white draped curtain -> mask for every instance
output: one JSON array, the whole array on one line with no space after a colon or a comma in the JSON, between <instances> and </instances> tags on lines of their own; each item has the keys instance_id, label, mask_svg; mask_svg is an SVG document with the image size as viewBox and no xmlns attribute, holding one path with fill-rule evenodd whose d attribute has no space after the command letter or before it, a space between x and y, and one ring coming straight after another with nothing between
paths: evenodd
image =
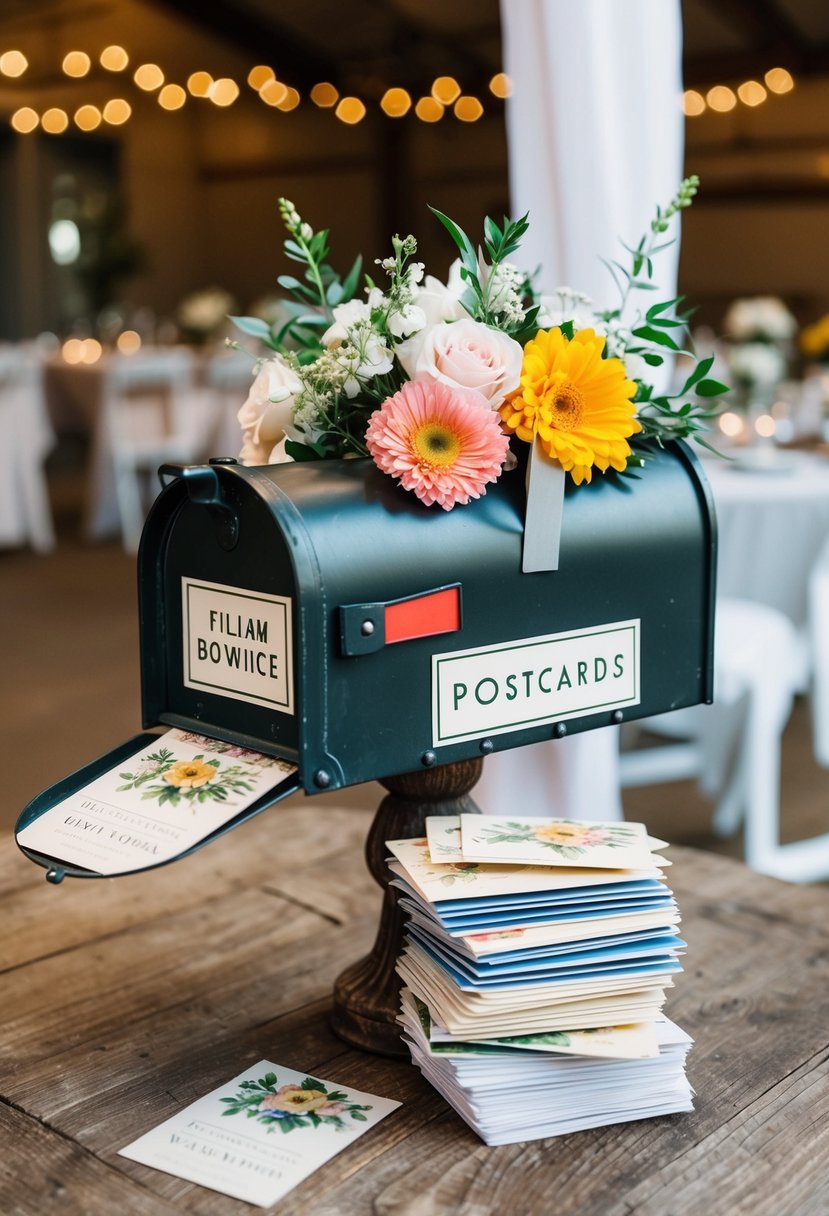
<instances>
[{"instance_id":1,"label":"white draped curtain","mask_svg":"<svg viewBox=\"0 0 829 1216\"><path fill-rule=\"evenodd\" d=\"M521 261L526 268L540 267L538 283L544 293L564 285L590 296L597 307L615 307L619 294L601 258L628 260L619 240L634 244L646 230L657 204L671 200L682 176L683 142L680 0L501 0L504 70L513 82L513 94L506 106L512 215L530 214L530 229L522 244ZM620 817L617 728L607 728L489 756L474 794L483 811L494 814L550 814L573 818L608 819ZM660 254L657 272L661 300L675 296L678 245Z\"/></svg>"}]
</instances>

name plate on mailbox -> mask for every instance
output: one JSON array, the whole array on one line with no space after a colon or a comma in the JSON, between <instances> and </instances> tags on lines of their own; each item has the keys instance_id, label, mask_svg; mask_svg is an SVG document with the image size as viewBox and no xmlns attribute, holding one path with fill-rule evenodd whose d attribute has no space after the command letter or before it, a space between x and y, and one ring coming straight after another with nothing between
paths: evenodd
<instances>
[{"instance_id":1,"label":"name plate on mailbox","mask_svg":"<svg viewBox=\"0 0 829 1216\"><path fill-rule=\"evenodd\" d=\"M184 671L183 682L187 686L293 714L294 705L292 662L293 650L291 601L288 597L238 589L185 576L182 580L182 612Z\"/></svg>"},{"instance_id":2,"label":"name plate on mailbox","mask_svg":"<svg viewBox=\"0 0 829 1216\"><path fill-rule=\"evenodd\" d=\"M639 704L640 624L638 619L433 656L433 746L498 735L569 718Z\"/></svg>"}]
</instances>

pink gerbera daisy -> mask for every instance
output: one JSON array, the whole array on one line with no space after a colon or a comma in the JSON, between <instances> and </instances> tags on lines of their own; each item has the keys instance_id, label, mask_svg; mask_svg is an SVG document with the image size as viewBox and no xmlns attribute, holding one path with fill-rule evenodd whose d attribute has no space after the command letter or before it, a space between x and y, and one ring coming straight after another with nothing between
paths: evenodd
<instances>
[{"instance_id":1,"label":"pink gerbera daisy","mask_svg":"<svg viewBox=\"0 0 829 1216\"><path fill-rule=\"evenodd\" d=\"M366 433L366 443L375 462L382 471L398 479L404 488L413 491L427 506L436 503L448 511L457 503L464 504L484 493L486 484L497 480L508 449L508 438L502 431L498 416L480 393L430 381L408 381L371 416Z\"/></svg>"}]
</instances>

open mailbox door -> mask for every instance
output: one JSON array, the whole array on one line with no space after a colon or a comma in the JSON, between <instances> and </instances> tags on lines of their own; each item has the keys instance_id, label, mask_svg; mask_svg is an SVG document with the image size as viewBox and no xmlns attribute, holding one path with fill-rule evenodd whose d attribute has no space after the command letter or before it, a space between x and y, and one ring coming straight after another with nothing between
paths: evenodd
<instances>
[{"instance_id":1,"label":"open mailbox door","mask_svg":"<svg viewBox=\"0 0 829 1216\"><path fill-rule=\"evenodd\" d=\"M139 734L39 794L25 809L16 825L16 843L29 858L47 869L47 881L59 882L66 876L89 878L113 877L144 871L185 857L302 788L294 764L190 732L172 728L164 734Z\"/></svg>"}]
</instances>

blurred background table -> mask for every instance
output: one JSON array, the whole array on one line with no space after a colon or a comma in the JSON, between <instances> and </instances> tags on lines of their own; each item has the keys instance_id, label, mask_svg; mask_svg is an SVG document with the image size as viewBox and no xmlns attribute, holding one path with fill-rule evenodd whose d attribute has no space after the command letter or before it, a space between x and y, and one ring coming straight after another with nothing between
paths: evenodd
<instances>
[{"instance_id":1,"label":"blurred background table","mask_svg":"<svg viewBox=\"0 0 829 1216\"><path fill-rule=\"evenodd\" d=\"M403 1107L301 1184L273 1211L319 1215L476 1216L491 1212L547 1216L553 1194L557 1216L660 1216L668 1212L825 1216L829 1155L829 889L795 887L753 874L739 863L686 849L672 849L672 873L689 945L686 970L669 996L668 1012L695 1037L688 1073L697 1093L695 1113L589 1131L565 1138L492 1149L485 1147L411 1065L356 1052L337 1040L328 1027L332 982L344 964L371 945L380 898L364 866L361 849L372 811L339 805L333 794L265 815L186 861L131 879L46 886L42 871L19 854L7 837L0 846L0 874L5 931L0 948L4 999L0 1043L0 1208L5 1216L113 1216L166 1216L175 1212L228 1216L253 1210L241 1203L117 1156L118 1149L262 1057L403 1102Z\"/></svg>"}]
</instances>

